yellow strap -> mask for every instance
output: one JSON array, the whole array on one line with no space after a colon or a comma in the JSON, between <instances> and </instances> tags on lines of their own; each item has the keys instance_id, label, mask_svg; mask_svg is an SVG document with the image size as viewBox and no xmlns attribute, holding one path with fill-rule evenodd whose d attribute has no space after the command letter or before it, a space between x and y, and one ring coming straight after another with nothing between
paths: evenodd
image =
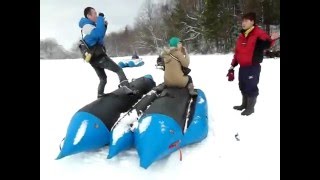
<instances>
[{"instance_id":1,"label":"yellow strap","mask_svg":"<svg viewBox=\"0 0 320 180\"><path fill-rule=\"evenodd\" d=\"M252 26L252 27L245 31L244 34L246 38L250 32L254 29L254 26Z\"/></svg>"},{"instance_id":2,"label":"yellow strap","mask_svg":"<svg viewBox=\"0 0 320 180\"><path fill-rule=\"evenodd\" d=\"M86 62L90 62L91 58L91 54L89 53L85 53L85 60Z\"/></svg>"}]
</instances>

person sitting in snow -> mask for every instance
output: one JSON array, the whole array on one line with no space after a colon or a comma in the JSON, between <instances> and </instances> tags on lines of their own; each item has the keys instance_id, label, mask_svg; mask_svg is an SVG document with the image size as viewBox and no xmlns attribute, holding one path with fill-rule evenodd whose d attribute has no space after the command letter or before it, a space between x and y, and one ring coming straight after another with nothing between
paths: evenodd
<instances>
[{"instance_id":1,"label":"person sitting in snow","mask_svg":"<svg viewBox=\"0 0 320 180\"><path fill-rule=\"evenodd\" d=\"M128 89L129 83L126 76L123 71L113 60L109 58L106 52L103 42L105 35L107 29L108 23L104 18L104 14L100 12L98 17L97 13L94 8L90 7L86 7L84 10L84 17L80 19L79 23L79 27L81 28L84 35L83 39L91 51L92 52L92 56L89 62L95 71L98 76L100 80L98 87L98 98L104 96L104 89L107 82L107 77L104 68L114 72L118 75L120 81L119 88L124 87Z\"/></svg>"},{"instance_id":2,"label":"person sitting in snow","mask_svg":"<svg viewBox=\"0 0 320 180\"><path fill-rule=\"evenodd\" d=\"M169 40L169 44L170 48L165 47L161 56L162 58L163 56L164 64L164 84L163 88L165 87L169 87L188 88L190 96L197 96L197 92L194 89L194 87L192 79L183 69L188 69L189 63L190 63L190 59L187 51L185 47L183 47L181 40L177 37L173 37Z\"/></svg>"},{"instance_id":3,"label":"person sitting in snow","mask_svg":"<svg viewBox=\"0 0 320 180\"><path fill-rule=\"evenodd\" d=\"M139 59L139 56L138 56L136 51L135 51L132 57L132 59Z\"/></svg>"},{"instance_id":4,"label":"person sitting in snow","mask_svg":"<svg viewBox=\"0 0 320 180\"><path fill-rule=\"evenodd\" d=\"M259 94L258 84L261 68L260 64L263 59L263 50L270 48L274 44L276 39L280 37L278 33L274 33L270 36L255 24L256 20L256 14L251 12L246 14L242 17L242 30L237 40L236 45L234 57L227 75L229 81L234 81L234 68L240 63L239 76L239 87L242 94L242 105L232 107L237 110L244 110L240 115L249 115L254 113L254 107L256 103L256 99Z\"/></svg>"}]
</instances>

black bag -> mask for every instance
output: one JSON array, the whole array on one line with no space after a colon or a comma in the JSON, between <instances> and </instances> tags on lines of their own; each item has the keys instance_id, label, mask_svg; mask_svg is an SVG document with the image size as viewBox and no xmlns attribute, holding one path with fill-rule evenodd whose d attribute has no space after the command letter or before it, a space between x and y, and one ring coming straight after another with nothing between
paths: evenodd
<instances>
[{"instance_id":1,"label":"black bag","mask_svg":"<svg viewBox=\"0 0 320 180\"><path fill-rule=\"evenodd\" d=\"M102 45L98 44L94 46L91 48L88 47L84 41L85 40L80 40L79 48L82 54L83 59L84 59L88 62L91 60L87 60L88 56L89 54L90 58L88 59L96 59L105 55L106 53L105 47Z\"/></svg>"},{"instance_id":2,"label":"black bag","mask_svg":"<svg viewBox=\"0 0 320 180\"><path fill-rule=\"evenodd\" d=\"M170 55L171 57L180 63L182 72L185 74L183 75L188 75L191 71L191 69L187 67L182 66L182 65L178 58L177 58L171 54Z\"/></svg>"},{"instance_id":3,"label":"black bag","mask_svg":"<svg viewBox=\"0 0 320 180\"><path fill-rule=\"evenodd\" d=\"M82 31L81 29L82 40L80 40L79 46L78 46L81 52L83 59L87 62L88 62L92 59L96 59L106 54L106 51L104 46L99 44L94 45L92 48L89 48L85 41L84 42L83 35Z\"/></svg>"},{"instance_id":4,"label":"black bag","mask_svg":"<svg viewBox=\"0 0 320 180\"><path fill-rule=\"evenodd\" d=\"M90 61L92 53L88 46L86 44L83 40L80 40L79 46L78 46L82 55L83 59L87 61L88 62Z\"/></svg>"}]
</instances>

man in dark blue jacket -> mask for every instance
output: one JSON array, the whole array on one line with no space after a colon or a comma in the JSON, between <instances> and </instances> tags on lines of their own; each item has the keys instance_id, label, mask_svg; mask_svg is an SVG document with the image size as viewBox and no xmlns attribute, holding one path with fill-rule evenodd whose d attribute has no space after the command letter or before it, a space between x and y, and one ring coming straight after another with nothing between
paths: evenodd
<instances>
[{"instance_id":1,"label":"man in dark blue jacket","mask_svg":"<svg viewBox=\"0 0 320 180\"><path fill-rule=\"evenodd\" d=\"M104 19L104 14L100 12L98 17L97 13L94 8L90 7L84 8L84 18L81 18L79 22L79 26L82 30L83 35L84 35L83 39L91 51L92 52L92 56L89 62L96 72L100 80L98 88L98 98L104 96L104 89L107 82L107 77L104 69L107 69L117 73L120 81L119 88L122 87L126 88L127 91L131 91L129 88L129 84L127 79L123 71L113 60L109 58L104 47L103 42L107 28L108 23Z\"/></svg>"}]
</instances>

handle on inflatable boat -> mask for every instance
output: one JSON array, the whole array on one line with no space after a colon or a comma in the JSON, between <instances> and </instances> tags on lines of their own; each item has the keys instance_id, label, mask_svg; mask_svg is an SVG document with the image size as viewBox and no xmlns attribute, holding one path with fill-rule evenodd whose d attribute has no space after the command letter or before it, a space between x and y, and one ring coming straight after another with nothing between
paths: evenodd
<instances>
[{"instance_id":1,"label":"handle on inflatable boat","mask_svg":"<svg viewBox=\"0 0 320 180\"><path fill-rule=\"evenodd\" d=\"M193 97L192 96L189 102L187 110L187 114L184 128L183 133L186 133L188 126L189 121L191 117L190 118L191 114L191 106L194 100L193 101Z\"/></svg>"},{"instance_id":2,"label":"handle on inflatable boat","mask_svg":"<svg viewBox=\"0 0 320 180\"><path fill-rule=\"evenodd\" d=\"M61 146L62 143L65 139L65 137L64 137L61 142L59 146L61 152L62 147Z\"/></svg>"}]
</instances>

